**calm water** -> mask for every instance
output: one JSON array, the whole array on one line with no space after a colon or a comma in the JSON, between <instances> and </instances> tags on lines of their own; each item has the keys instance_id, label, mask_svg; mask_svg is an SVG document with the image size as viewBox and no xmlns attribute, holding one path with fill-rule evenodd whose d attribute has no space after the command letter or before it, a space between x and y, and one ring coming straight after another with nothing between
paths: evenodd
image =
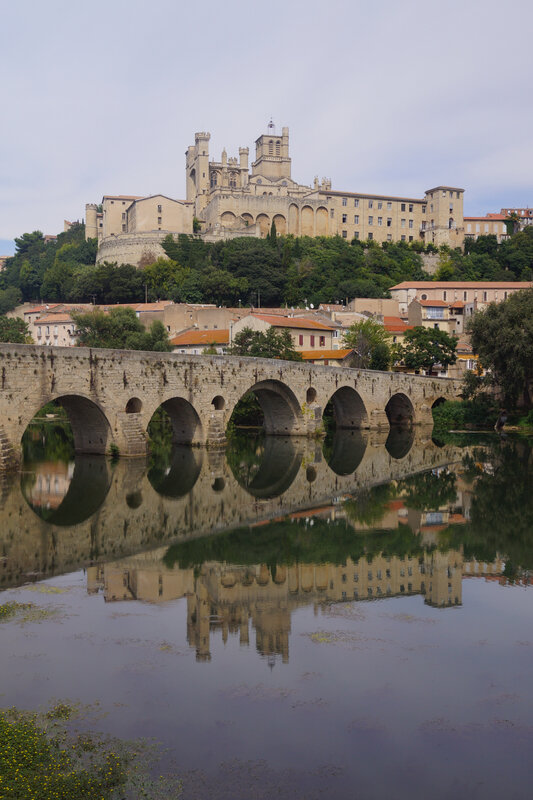
<instances>
[{"instance_id":1,"label":"calm water","mask_svg":"<svg viewBox=\"0 0 533 800\"><path fill-rule=\"evenodd\" d=\"M59 439L36 439L22 474L2 479L0 506L0 601L32 602L44 611L25 622L18 619L0 623L0 705L37 709L57 699L100 705L94 728L121 738L154 737L164 748L162 767L183 777L185 800L273 798L529 798L533 736L533 594L529 577L533 564L533 491L531 449L526 441L478 437L437 446L427 431L395 431L390 435L343 434L324 444L251 438L224 453L185 448L159 452L150 464L121 461L114 465L102 458L70 460Z\"/></svg>"}]
</instances>

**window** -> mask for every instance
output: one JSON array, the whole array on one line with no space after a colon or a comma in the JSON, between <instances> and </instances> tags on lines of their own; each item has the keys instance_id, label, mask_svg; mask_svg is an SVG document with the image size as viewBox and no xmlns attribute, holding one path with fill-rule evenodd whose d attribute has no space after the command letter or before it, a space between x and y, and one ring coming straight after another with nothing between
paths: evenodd
<instances>
[{"instance_id":1,"label":"window","mask_svg":"<svg viewBox=\"0 0 533 800\"><path fill-rule=\"evenodd\" d=\"M359 199L354 199L354 207L359 207Z\"/></svg>"},{"instance_id":2,"label":"window","mask_svg":"<svg viewBox=\"0 0 533 800\"><path fill-rule=\"evenodd\" d=\"M382 219L382 217L378 217L378 226L382 226L383 217Z\"/></svg>"},{"instance_id":3,"label":"window","mask_svg":"<svg viewBox=\"0 0 533 800\"><path fill-rule=\"evenodd\" d=\"M467 291L464 291L463 296L464 301L467 301Z\"/></svg>"},{"instance_id":4,"label":"window","mask_svg":"<svg viewBox=\"0 0 533 800\"><path fill-rule=\"evenodd\" d=\"M347 204L347 199L348 198L344 197L342 199L342 206L346 206Z\"/></svg>"},{"instance_id":5,"label":"window","mask_svg":"<svg viewBox=\"0 0 533 800\"><path fill-rule=\"evenodd\" d=\"M392 210L392 202L388 201L390 202L387 202L387 210L390 211Z\"/></svg>"},{"instance_id":6,"label":"window","mask_svg":"<svg viewBox=\"0 0 533 800\"><path fill-rule=\"evenodd\" d=\"M382 573L380 569L378 569L376 573L376 578L379 580L383 579L382 578Z\"/></svg>"},{"instance_id":7,"label":"window","mask_svg":"<svg viewBox=\"0 0 533 800\"><path fill-rule=\"evenodd\" d=\"M273 142L271 139L269 142L269 154L272 155L273 155Z\"/></svg>"},{"instance_id":8,"label":"window","mask_svg":"<svg viewBox=\"0 0 533 800\"><path fill-rule=\"evenodd\" d=\"M485 233L488 233L489 231L489 224L487 223L485 223L484 228Z\"/></svg>"},{"instance_id":9,"label":"window","mask_svg":"<svg viewBox=\"0 0 533 800\"><path fill-rule=\"evenodd\" d=\"M342 238L346 239L347 237L347 230L342 230Z\"/></svg>"},{"instance_id":10,"label":"window","mask_svg":"<svg viewBox=\"0 0 533 800\"><path fill-rule=\"evenodd\" d=\"M304 342L304 338L303 335L299 335L299 346L303 346Z\"/></svg>"},{"instance_id":11,"label":"window","mask_svg":"<svg viewBox=\"0 0 533 800\"><path fill-rule=\"evenodd\" d=\"M427 319L444 319L444 308L440 307L428 307L426 313Z\"/></svg>"},{"instance_id":12,"label":"window","mask_svg":"<svg viewBox=\"0 0 533 800\"><path fill-rule=\"evenodd\" d=\"M383 205L382 201L378 201L377 206L378 210L381 210L383 206Z\"/></svg>"},{"instance_id":13,"label":"window","mask_svg":"<svg viewBox=\"0 0 533 800\"><path fill-rule=\"evenodd\" d=\"M446 190L443 190L442 193L442 197L446 197Z\"/></svg>"},{"instance_id":14,"label":"window","mask_svg":"<svg viewBox=\"0 0 533 800\"><path fill-rule=\"evenodd\" d=\"M408 241L411 242L413 241L413 237L411 234L408 238Z\"/></svg>"},{"instance_id":15,"label":"window","mask_svg":"<svg viewBox=\"0 0 533 800\"><path fill-rule=\"evenodd\" d=\"M353 577L353 581L357 583L358 581L358 574L359 573L355 572Z\"/></svg>"},{"instance_id":16,"label":"window","mask_svg":"<svg viewBox=\"0 0 533 800\"><path fill-rule=\"evenodd\" d=\"M368 240L373 240L373 234L371 231L368 235Z\"/></svg>"},{"instance_id":17,"label":"window","mask_svg":"<svg viewBox=\"0 0 533 800\"><path fill-rule=\"evenodd\" d=\"M126 232L126 225L124 224L122 224L122 232Z\"/></svg>"},{"instance_id":18,"label":"window","mask_svg":"<svg viewBox=\"0 0 533 800\"><path fill-rule=\"evenodd\" d=\"M484 291L483 294L483 300L486 301L487 301L487 291Z\"/></svg>"},{"instance_id":19,"label":"window","mask_svg":"<svg viewBox=\"0 0 533 800\"><path fill-rule=\"evenodd\" d=\"M388 242L391 242L392 240L392 234L387 234L387 238L386 236Z\"/></svg>"},{"instance_id":20,"label":"window","mask_svg":"<svg viewBox=\"0 0 533 800\"><path fill-rule=\"evenodd\" d=\"M401 220L401 227L404 228L405 228L406 224L406 220L407 219L403 218Z\"/></svg>"},{"instance_id":21,"label":"window","mask_svg":"<svg viewBox=\"0 0 533 800\"><path fill-rule=\"evenodd\" d=\"M356 239L356 240L360 238L360 236L359 231L355 231L354 234L354 239Z\"/></svg>"},{"instance_id":22,"label":"window","mask_svg":"<svg viewBox=\"0 0 533 800\"><path fill-rule=\"evenodd\" d=\"M391 227L392 225L392 218L388 217L387 220L387 227Z\"/></svg>"},{"instance_id":23,"label":"window","mask_svg":"<svg viewBox=\"0 0 533 800\"><path fill-rule=\"evenodd\" d=\"M412 229L413 229L413 221L414 220L410 219L408 225L409 228Z\"/></svg>"},{"instance_id":24,"label":"window","mask_svg":"<svg viewBox=\"0 0 533 800\"><path fill-rule=\"evenodd\" d=\"M401 206L401 211L404 212L405 212L406 208L406 204L404 203L402 203Z\"/></svg>"},{"instance_id":25,"label":"window","mask_svg":"<svg viewBox=\"0 0 533 800\"><path fill-rule=\"evenodd\" d=\"M426 205L422 205L422 213L425 214L426 212L427 205L426 207Z\"/></svg>"},{"instance_id":26,"label":"window","mask_svg":"<svg viewBox=\"0 0 533 800\"><path fill-rule=\"evenodd\" d=\"M421 222L421 230L426 230L426 222L425 220Z\"/></svg>"},{"instance_id":27,"label":"window","mask_svg":"<svg viewBox=\"0 0 533 800\"><path fill-rule=\"evenodd\" d=\"M126 219L126 215L124 211L122 214L122 220L125 220Z\"/></svg>"},{"instance_id":28,"label":"window","mask_svg":"<svg viewBox=\"0 0 533 800\"><path fill-rule=\"evenodd\" d=\"M354 215L354 224L358 225L359 223L359 215Z\"/></svg>"},{"instance_id":29,"label":"window","mask_svg":"<svg viewBox=\"0 0 533 800\"><path fill-rule=\"evenodd\" d=\"M347 214L342 214L342 222L345 223L347 222Z\"/></svg>"},{"instance_id":30,"label":"window","mask_svg":"<svg viewBox=\"0 0 533 800\"><path fill-rule=\"evenodd\" d=\"M278 139L276 142L276 156L280 157L280 142Z\"/></svg>"},{"instance_id":31,"label":"window","mask_svg":"<svg viewBox=\"0 0 533 800\"><path fill-rule=\"evenodd\" d=\"M314 335L310 335L310 346L313 347L315 346L315 337Z\"/></svg>"},{"instance_id":32,"label":"window","mask_svg":"<svg viewBox=\"0 0 533 800\"><path fill-rule=\"evenodd\" d=\"M430 212L433 212L433 204L430 204Z\"/></svg>"},{"instance_id":33,"label":"window","mask_svg":"<svg viewBox=\"0 0 533 800\"><path fill-rule=\"evenodd\" d=\"M460 199L460 193L458 190L456 193L456 199Z\"/></svg>"},{"instance_id":34,"label":"window","mask_svg":"<svg viewBox=\"0 0 533 800\"><path fill-rule=\"evenodd\" d=\"M373 200L369 200L368 203L368 208L373 208Z\"/></svg>"},{"instance_id":35,"label":"window","mask_svg":"<svg viewBox=\"0 0 533 800\"><path fill-rule=\"evenodd\" d=\"M325 347L326 342L326 338L325 335L323 335L319 337L319 346L321 347Z\"/></svg>"},{"instance_id":36,"label":"window","mask_svg":"<svg viewBox=\"0 0 533 800\"><path fill-rule=\"evenodd\" d=\"M476 224L476 233L479 233L480 231L480 224Z\"/></svg>"},{"instance_id":37,"label":"window","mask_svg":"<svg viewBox=\"0 0 533 800\"><path fill-rule=\"evenodd\" d=\"M369 570L368 573L368 579L369 581L373 579L373 575L371 570Z\"/></svg>"},{"instance_id":38,"label":"window","mask_svg":"<svg viewBox=\"0 0 533 800\"><path fill-rule=\"evenodd\" d=\"M406 241L406 237L405 235L401 235L401 241L404 242Z\"/></svg>"},{"instance_id":39,"label":"window","mask_svg":"<svg viewBox=\"0 0 533 800\"><path fill-rule=\"evenodd\" d=\"M332 209L334 208L330 209L330 217L333 218L334 218L334 209Z\"/></svg>"},{"instance_id":40,"label":"window","mask_svg":"<svg viewBox=\"0 0 533 800\"><path fill-rule=\"evenodd\" d=\"M159 214L162 213L162 206L160 203L157 207L157 211Z\"/></svg>"},{"instance_id":41,"label":"window","mask_svg":"<svg viewBox=\"0 0 533 800\"><path fill-rule=\"evenodd\" d=\"M373 225L373 216L369 216L368 219L368 225L371 226Z\"/></svg>"},{"instance_id":42,"label":"window","mask_svg":"<svg viewBox=\"0 0 533 800\"><path fill-rule=\"evenodd\" d=\"M446 301L447 299L447 292L445 291L443 291L443 301Z\"/></svg>"},{"instance_id":43,"label":"window","mask_svg":"<svg viewBox=\"0 0 533 800\"><path fill-rule=\"evenodd\" d=\"M409 205L409 213L413 213L413 205L411 202Z\"/></svg>"},{"instance_id":44,"label":"window","mask_svg":"<svg viewBox=\"0 0 533 800\"><path fill-rule=\"evenodd\" d=\"M162 218L160 215L158 218L158 224L162 224Z\"/></svg>"}]
</instances>

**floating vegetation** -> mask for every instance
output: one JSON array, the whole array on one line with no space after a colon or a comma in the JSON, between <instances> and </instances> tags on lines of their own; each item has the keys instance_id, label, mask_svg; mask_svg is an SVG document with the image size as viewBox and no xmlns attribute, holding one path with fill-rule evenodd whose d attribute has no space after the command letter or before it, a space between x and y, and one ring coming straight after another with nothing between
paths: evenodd
<instances>
[{"instance_id":1,"label":"floating vegetation","mask_svg":"<svg viewBox=\"0 0 533 800\"><path fill-rule=\"evenodd\" d=\"M159 800L170 797L178 799L181 795L181 784L174 776L151 778L159 754L155 746L142 742L126 742L92 733L74 731L70 721L80 713L80 705L58 701L48 712L41 714L25 712L14 708L0 711L0 799L19 800L109 800L116 798Z\"/></svg>"},{"instance_id":2,"label":"floating vegetation","mask_svg":"<svg viewBox=\"0 0 533 800\"><path fill-rule=\"evenodd\" d=\"M0 605L0 622L6 621L21 613L23 613L35 608L34 604L30 603L25 603L9 602Z\"/></svg>"}]
</instances>

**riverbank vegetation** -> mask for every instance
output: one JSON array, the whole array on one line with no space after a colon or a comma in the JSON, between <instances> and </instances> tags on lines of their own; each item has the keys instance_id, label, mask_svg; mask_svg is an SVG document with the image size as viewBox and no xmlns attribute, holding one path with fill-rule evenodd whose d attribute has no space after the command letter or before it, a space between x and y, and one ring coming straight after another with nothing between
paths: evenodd
<instances>
[{"instance_id":1,"label":"riverbank vegetation","mask_svg":"<svg viewBox=\"0 0 533 800\"><path fill-rule=\"evenodd\" d=\"M304 306L311 304L343 302L354 297L387 297L390 286L405 280L531 280L533 276L533 228L518 232L499 245L495 236L481 236L475 241L467 240L463 251L444 246L439 249L421 242L386 242L381 245L374 241L346 240L342 238L278 236L264 239L246 237L212 243L189 235L168 236L163 243L166 256L137 268L131 265L96 264L97 240L85 240L85 225L76 224L52 241L37 231L16 238L16 252L0 275L0 313L15 307L18 302L42 299L58 302L92 302L96 304L143 302L146 290L151 300L162 298L180 302L214 303L220 305ZM436 273L430 275L425 270L424 257L430 254L436 258Z\"/></svg>"}]
</instances>

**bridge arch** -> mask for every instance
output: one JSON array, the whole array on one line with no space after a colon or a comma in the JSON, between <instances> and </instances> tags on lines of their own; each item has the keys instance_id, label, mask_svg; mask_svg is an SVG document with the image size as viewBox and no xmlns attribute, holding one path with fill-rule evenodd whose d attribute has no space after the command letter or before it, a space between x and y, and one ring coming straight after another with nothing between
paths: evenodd
<instances>
[{"instance_id":1,"label":"bridge arch","mask_svg":"<svg viewBox=\"0 0 533 800\"><path fill-rule=\"evenodd\" d=\"M433 409L446 402L446 398L442 396L439 396L432 402L431 409Z\"/></svg>"},{"instance_id":2,"label":"bridge arch","mask_svg":"<svg viewBox=\"0 0 533 800\"><path fill-rule=\"evenodd\" d=\"M301 432L302 422L302 411L295 395L289 387L280 380L268 379L259 382L250 387L242 396L248 393L254 394L261 408L264 418L263 426L267 434L278 435L288 435ZM228 419L232 416L228 414Z\"/></svg>"},{"instance_id":3,"label":"bridge arch","mask_svg":"<svg viewBox=\"0 0 533 800\"><path fill-rule=\"evenodd\" d=\"M342 429L356 429L368 426L368 416L365 405L360 395L354 388L347 386L342 386L334 392L329 401L333 408L333 413L337 428Z\"/></svg>"},{"instance_id":4,"label":"bridge arch","mask_svg":"<svg viewBox=\"0 0 533 800\"><path fill-rule=\"evenodd\" d=\"M104 411L96 402L82 395L74 394L64 394L51 399L57 404L63 407L70 423L74 440L74 448L76 453L91 454L106 454L113 440L112 428ZM22 431L22 436L33 418L33 413Z\"/></svg>"},{"instance_id":5,"label":"bridge arch","mask_svg":"<svg viewBox=\"0 0 533 800\"><path fill-rule=\"evenodd\" d=\"M178 396L174 396L163 401L159 406L167 413L172 425L172 442L175 444L191 444L198 443L203 441L203 430L200 418L195 408L189 401L182 397Z\"/></svg>"},{"instance_id":6,"label":"bridge arch","mask_svg":"<svg viewBox=\"0 0 533 800\"><path fill-rule=\"evenodd\" d=\"M401 392L397 392L391 396L385 408L385 411L390 425L412 425L415 421L415 413L413 404L407 395Z\"/></svg>"}]
</instances>

